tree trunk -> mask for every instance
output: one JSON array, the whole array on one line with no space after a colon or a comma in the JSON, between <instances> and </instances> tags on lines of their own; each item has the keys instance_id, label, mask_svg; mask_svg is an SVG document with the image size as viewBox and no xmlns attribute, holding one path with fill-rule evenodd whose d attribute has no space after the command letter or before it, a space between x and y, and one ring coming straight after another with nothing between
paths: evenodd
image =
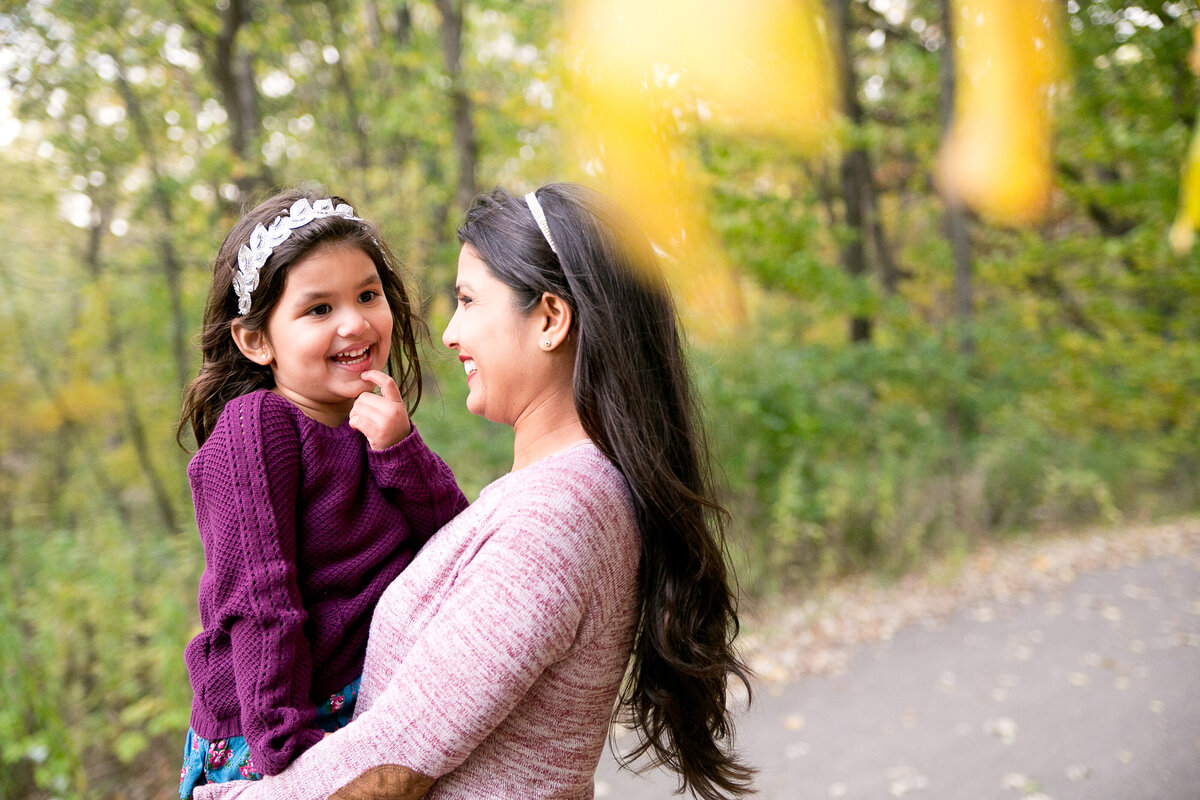
<instances>
[{"instance_id":1,"label":"tree trunk","mask_svg":"<svg viewBox=\"0 0 1200 800\"><path fill-rule=\"evenodd\" d=\"M463 80L462 56L463 16L462 0L435 0L442 17L441 35L444 66L450 81L449 96L453 128L453 147L457 162L458 172L454 196L454 205L458 211L464 211L476 193L476 170L478 158L478 144L472 117L472 105Z\"/></svg>"},{"instance_id":2,"label":"tree trunk","mask_svg":"<svg viewBox=\"0 0 1200 800\"><path fill-rule=\"evenodd\" d=\"M972 328L974 319L972 274L973 270L966 210L958 200L943 195L945 206L945 234L950 242L954 261L954 305L958 328L958 349L969 360L976 350ZM976 414L962 392L954 398L947 411L947 425L951 438L951 455L955 475L961 478L955 482L952 497L956 527L969 533L982 530L985 524L979 517L981 510L967 499L968 491L961 477L967 475L969 459L965 445L978 434L979 425ZM945 37L940 65L940 111L943 140L953 121L955 102L955 55L956 41L952 0L941 0L942 23ZM970 362L967 370L973 370Z\"/></svg>"},{"instance_id":3,"label":"tree trunk","mask_svg":"<svg viewBox=\"0 0 1200 800\"><path fill-rule=\"evenodd\" d=\"M945 208L945 233L951 245L954 263L954 284L955 314L959 324L959 349L965 354L973 354L975 346L972 330L974 319L973 270L966 211L960 202L952 198L943 197ZM954 17L950 0L940 0L945 39L940 67L941 98L940 108L943 136L953 122L955 85L955 52Z\"/></svg>"},{"instance_id":4,"label":"tree trunk","mask_svg":"<svg viewBox=\"0 0 1200 800\"><path fill-rule=\"evenodd\" d=\"M341 13L337 0L326 0L325 4L329 18L331 35L340 55L334 68L339 89L346 102L347 122L347 129L353 131L357 152L356 164L361 174L360 196L366 197L365 173L370 164L370 148L365 118L359 107L357 98L359 93L354 90L346 65L346 59L350 48L346 45L345 37L341 35Z\"/></svg>"},{"instance_id":5,"label":"tree trunk","mask_svg":"<svg viewBox=\"0 0 1200 800\"><path fill-rule=\"evenodd\" d=\"M122 352L122 344L111 299L104 291L104 308L107 348L124 410L127 431L142 472L148 484L163 524L169 533L179 532L175 511L165 484L153 461L150 444L138 404L125 368ZM86 265L93 280L100 281L102 277L100 249L103 231L111 221L111 207L93 197L94 207L100 209L89 231L88 247L85 256Z\"/></svg>"},{"instance_id":6,"label":"tree trunk","mask_svg":"<svg viewBox=\"0 0 1200 800\"><path fill-rule=\"evenodd\" d=\"M871 183L869 158L865 149L855 141L843 155L840 169L844 210L844 223L849 230L841 251L842 266L850 276L860 280L866 276L868 267L865 245L867 229L866 214ZM842 96L842 107L847 119L856 130L861 125L863 116L857 96L858 83L850 43L850 0L832 0L832 13ZM850 319L850 338L853 343L869 343L872 334L870 318L856 311Z\"/></svg>"},{"instance_id":7,"label":"tree trunk","mask_svg":"<svg viewBox=\"0 0 1200 800\"><path fill-rule=\"evenodd\" d=\"M230 147L244 168L254 167L249 173L234 175L234 181L244 198L258 188L272 183L267 167L255 150L260 124L257 87L252 63L244 50L238 49L236 40L240 30L251 18L252 0L228 0L221 12L222 25L215 42L215 57L211 59L214 79L220 90L230 124Z\"/></svg>"},{"instance_id":8,"label":"tree trunk","mask_svg":"<svg viewBox=\"0 0 1200 800\"><path fill-rule=\"evenodd\" d=\"M406 2L400 2L395 10L394 14L395 26L396 30L395 35L395 39L402 47L406 47L411 43L413 24L411 6Z\"/></svg>"},{"instance_id":9,"label":"tree trunk","mask_svg":"<svg viewBox=\"0 0 1200 800\"><path fill-rule=\"evenodd\" d=\"M171 325L171 347L175 366L177 387L181 392L189 380L188 334L183 307L181 280L182 268L171 237L175 227L172 198L166 188L153 136L136 95L127 79L124 65L113 52L109 54L117 65L117 85L148 161L155 205L161 217L162 224L155 237L161 254L161 265L166 283Z\"/></svg>"},{"instance_id":10,"label":"tree trunk","mask_svg":"<svg viewBox=\"0 0 1200 800\"><path fill-rule=\"evenodd\" d=\"M900 269L896 263L884 227L879 204L879 194L870 170L868 170L868 198L872 237L872 247L879 266L882 283L885 291L890 295L897 292L901 278L910 274Z\"/></svg>"}]
</instances>

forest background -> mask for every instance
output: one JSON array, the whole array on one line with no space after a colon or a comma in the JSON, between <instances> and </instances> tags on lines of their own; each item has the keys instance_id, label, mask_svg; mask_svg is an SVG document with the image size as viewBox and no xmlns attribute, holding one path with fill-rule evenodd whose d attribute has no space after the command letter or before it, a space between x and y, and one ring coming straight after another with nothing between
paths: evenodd
<instances>
[{"instance_id":1,"label":"forest background","mask_svg":"<svg viewBox=\"0 0 1200 800\"><path fill-rule=\"evenodd\" d=\"M568 6L558 0L216 0L38 0L0 5L0 678L0 797L161 797L177 768L191 698L181 650L196 628L195 593L202 562L184 471L190 454L175 442L181 389L199 365L194 342L215 249L243 207L278 186L317 180L375 218L421 289L431 330L426 395L415 417L426 439L452 466L469 497L508 468L510 434L465 412L460 366L436 340L448 315L457 248L453 230L471 196L498 183L519 192L556 178L605 185L605 154L637 130L605 128L624 114L588 116L586 51L573 46ZM986 540L1078 524L1154 518L1200 507L1200 268L1195 255L1168 244L1198 101L1189 55L1200 11L1194 1L1132 3L1085 0L1045 3L1057 25L1059 70L1052 87L1051 189L1037 215L1012 226L944 199L934 175L955 102L954 25L964 4L940 0L796 0L797 7L826 21L816 29L836 116L793 135L738 126L701 92L656 97L646 146L695 215L681 224L712 246L673 263L731 518L730 551L747 597L810 592L829 579L866 570L893 577L929 558L962 555ZM996 97L997 120L1037 118L1038 109ZM676 85L681 72L657 62L651 88ZM664 41L703 23L683 15L662 33ZM781 81L784 92L821 94L821 87Z\"/></svg>"}]
</instances>

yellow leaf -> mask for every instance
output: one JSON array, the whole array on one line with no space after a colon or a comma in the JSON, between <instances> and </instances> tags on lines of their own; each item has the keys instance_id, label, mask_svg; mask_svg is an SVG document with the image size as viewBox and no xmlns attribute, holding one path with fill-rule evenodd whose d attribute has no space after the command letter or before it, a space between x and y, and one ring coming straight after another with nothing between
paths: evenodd
<instances>
[{"instance_id":1,"label":"yellow leaf","mask_svg":"<svg viewBox=\"0 0 1200 800\"><path fill-rule=\"evenodd\" d=\"M1169 242L1176 253L1181 255L1190 251L1194 241L1196 228L1200 225L1200 123L1198 123L1192 139L1186 159L1182 168L1179 209L1169 232ZM1195 26L1194 31L1194 42L1189 58L1189 63L1194 71L1200 66L1200 26Z\"/></svg>"},{"instance_id":2,"label":"yellow leaf","mask_svg":"<svg viewBox=\"0 0 1200 800\"><path fill-rule=\"evenodd\" d=\"M833 117L833 91L823 29L814 0L580 0L573 5L570 24L578 115L570 126L581 159L607 193L636 216L642 227L664 254L669 278L681 295L685 317L706 322L708 328L728 328L744 315L739 286L705 219L694 176L702 171L685 159L677 145L680 118L710 118L729 128L786 137L797 146L810 145L825 133Z\"/></svg>"},{"instance_id":3,"label":"yellow leaf","mask_svg":"<svg viewBox=\"0 0 1200 800\"><path fill-rule=\"evenodd\" d=\"M1019 224L1036 221L1048 206L1052 180L1051 139L1053 86L1058 76L1060 57L1054 22L1055 0L952 0L955 40L946 44L954 49L956 70L955 115L939 158L938 181L945 193L1000 223Z\"/></svg>"}]
</instances>

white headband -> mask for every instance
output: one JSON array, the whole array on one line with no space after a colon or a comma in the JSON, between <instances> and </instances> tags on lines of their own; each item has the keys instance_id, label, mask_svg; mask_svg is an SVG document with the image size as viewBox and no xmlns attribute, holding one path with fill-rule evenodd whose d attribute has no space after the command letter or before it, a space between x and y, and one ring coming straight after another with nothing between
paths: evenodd
<instances>
[{"instance_id":1,"label":"white headband","mask_svg":"<svg viewBox=\"0 0 1200 800\"><path fill-rule=\"evenodd\" d=\"M525 200L538 226L554 254L561 257L555 242L550 232L547 219L541 206L536 196L536 192L530 192L525 195Z\"/></svg>"},{"instance_id":2,"label":"white headband","mask_svg":"<svg viewBox=\"0 0 1200 800\"><path fill-rule=\"evenodd\" d=\"M302 198L294 203L286 213L276 218L265 228L260 222L251 233L248 244L241 247L238 253L238 267L231 282L238 299L238 314L243 317L251 310L251 293L259 286L259 272L275 248L287 240L292 231L319 218L336 216L353 221L362 221L348 204L340 203L335 207L331 198L320 199L310 205L306 198Z\"/></svg>"}]
</instances>

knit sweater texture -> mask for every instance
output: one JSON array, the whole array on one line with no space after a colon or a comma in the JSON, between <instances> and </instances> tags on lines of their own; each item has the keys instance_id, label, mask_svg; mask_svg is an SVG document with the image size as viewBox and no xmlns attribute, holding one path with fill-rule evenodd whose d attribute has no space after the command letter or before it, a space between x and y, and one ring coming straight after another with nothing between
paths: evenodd
<instances>
[{"instance_id":1,"label":"knit sweater texture","mask_svg":"<svg viewBox=\"0 0 1200 800\"><path fill-rule=\"evenodd\" d=\"M638 609L637 586L640 540L628 487L618 470L588 442L502 477L484 489L477 501L440 531L380 599L372 624L355 721L315 745L281 774L256 782L239 781L196 788L197 800L223 798L316 800L327 797L373 767L395 763L438 779L426 796L430 800L498 800L503 798L585 800L593 797L593 779L633 640Z\"/></svg>"},{"instance_id":2,"label":"knit sweater texture","mask_svg":"<svg viewBox=\"0 0 1200 800\"><path fill-rule=\"evenodd\" d=\"M334 428L311 419L289 401L271 391L257 391L229 401L212 432L189 464L188 471L205 562L198 602L202 631L186 646L185 657L194 694L190 726L199 736L211 740L244 735L257 770L274 775L325 734L314 723L317 706L362 673L371 616L379 597L434 532L467 506L449 468L424 445L416 430L396 445L381 451L371 451L365 437L346 423Z\"/></svg>"}]
</instances>

